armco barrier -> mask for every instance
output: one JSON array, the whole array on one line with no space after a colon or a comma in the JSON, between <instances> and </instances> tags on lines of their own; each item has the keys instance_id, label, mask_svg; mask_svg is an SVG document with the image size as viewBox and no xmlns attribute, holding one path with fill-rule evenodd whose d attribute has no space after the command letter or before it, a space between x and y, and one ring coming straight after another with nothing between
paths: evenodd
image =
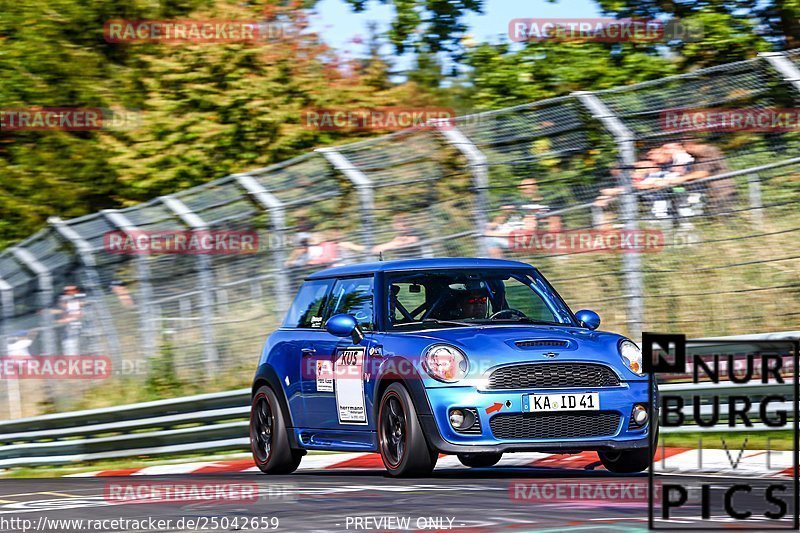
<instances>
[{"instance_id":1,"label":"armco barrier","mask_svg":"<svg viewBox=\"0 0 800 533\"><path fill-rule=\"evenodd\" d=\"M226 451L244 451L249 447L248 428L251 389L239 389L226 392L205 394L115 407L57 414L0 422L0 468L61 464L149 455ZM755 401L750 413L758 413L757 400L768 394L793 394L793 383L759 383L738 384L724 382L717 384L666 383L660 386L660 391L687 396L708 391L708 395L731 393L743 394ZM691 426L676 428L660 428L663 434L699 431L776 431L762 424L749 427L698 429ZM782 339L797 338L800 332L766 334L760 338ZM770 403L770 413L780 408L792 413L793 402ZM753 335L714 339L727 341L754 340ZM726 420L727 406L720 405L721 420ZM682 410L689 421L692 416L691 405ZM711 406L705 405L701 408L702 415L710 412Z\"/></svg>"}]
</instances>

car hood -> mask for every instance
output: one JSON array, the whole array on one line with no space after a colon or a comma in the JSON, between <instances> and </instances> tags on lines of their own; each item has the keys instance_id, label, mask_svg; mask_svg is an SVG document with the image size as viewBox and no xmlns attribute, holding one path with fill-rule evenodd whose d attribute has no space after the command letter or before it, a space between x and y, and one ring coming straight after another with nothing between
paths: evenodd
<instances>
[{"instance_id":1,"label":"car hood","mask_svg":"<svg viewBox=\"0 0 800 533\"><path fill-rule=\"evenodd\" d=\"M622 365L618 350L618 343L622 336L614 333L595 331L577 327L524 325L520 326L486 326L431 329L422 331L385 334L379 341L383 343L387 355L394 354L411 358L420 357L429 346L438 343L452 344L465 352L470 362L470 376L478 377L498 365L527 362L589 361L603 363L627 371ZM636 379L636 375L620 372L623 379Z\"/></svg>"}]
</instances>

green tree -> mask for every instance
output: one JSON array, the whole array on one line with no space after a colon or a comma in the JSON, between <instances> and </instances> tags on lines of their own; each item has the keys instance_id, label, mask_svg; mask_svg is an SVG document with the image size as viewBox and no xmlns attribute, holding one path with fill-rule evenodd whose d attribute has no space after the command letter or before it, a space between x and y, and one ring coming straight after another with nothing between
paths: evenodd
<instances>
[{"instance_id":1,"label":"green tree","mask_svg":"<svg viewBox=\"0 0 800 533\"><path fill-rule=\"evenodd\" d=\"M663 77L679 71L676 62L662 56L647 48L632 44L612 45L597 43L566 43L547 42L528 44L517 52L507 43L495 45L483 44L476 47L467 54L466 61L471 69L468 75L470 82L469 99L475 109L494 109L564 95L577 90L596 90Z\"/></svg>"},{"instance_id":2,"label":"green tree","mask_svg":"<svg viewBox=\"0 0 800 533\"><path fill-rule=\"evenodd\" d=\"M469 12L482 13L483 0L380 0L383 4L392 3L395 9L395 17L388 35L397 52L401 54L407 51L457 52L462 38L467 30L462 18ZM370 0L346 0L356 12L363 12L367 7Z\"/></svg>"},{"instance_id":3,"label":"green tree","mask_svg":"<svg viewBox=\"0 0 800 533\"><path fill-rule=\"evenodd\" d=\"M393 82L387 61L376 48L366 60L343 62L308 29L304 11L295 9L297 5L243 4L235 0L174 0L156 3L140 0L121 6L109 0L86 3L69 0L0 1L0 109L42 107L84 107L137 110L139 119L137 127L98 131L0 131L0 248L23 238L43 226L48 216L74 217L104 209L128 205L237 172L293 157L318 146L375 133L315 130L302 124L303 110L319 107L353 108L433 104L414 82ZM233 19L278 21L294 30L280 39L237 44L112 44L105 41L102 28L109 19L144 19L149 18Z\"/></svg>"}]
</instances>

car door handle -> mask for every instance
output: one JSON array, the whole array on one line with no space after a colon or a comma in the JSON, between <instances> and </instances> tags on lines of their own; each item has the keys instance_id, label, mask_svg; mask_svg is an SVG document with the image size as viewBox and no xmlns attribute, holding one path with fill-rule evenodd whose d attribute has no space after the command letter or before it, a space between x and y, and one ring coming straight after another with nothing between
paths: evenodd
<instances>
[{"instance_id":1,"label":"car door handle","mask_svg":"<svg viewBox=\"0 0 800 533\"><path fill-rule=\"evenodd\" d=\"M305 356L312 355L316 353L316 350L313 348L302 348L301 351L302 355Z\"/></svg>"}]
</instances>

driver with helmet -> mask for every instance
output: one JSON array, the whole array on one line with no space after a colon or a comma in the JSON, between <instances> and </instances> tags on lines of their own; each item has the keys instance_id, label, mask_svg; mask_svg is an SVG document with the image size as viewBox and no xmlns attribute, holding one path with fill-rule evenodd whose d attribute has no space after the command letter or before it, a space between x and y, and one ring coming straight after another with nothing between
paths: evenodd
<instances>
[{"instance_id":1,"label":"driver with helmet","mask_svg":"<svg viewBox=\"0 0 800 533\"><path fill-rule=\"evenodd\" d=\"M488 297L484 291L474 290L468 290L460 299L456 307L459 311L459 318L483 319L487 318L488 306Z\"/></svg>"}]
</instances>

